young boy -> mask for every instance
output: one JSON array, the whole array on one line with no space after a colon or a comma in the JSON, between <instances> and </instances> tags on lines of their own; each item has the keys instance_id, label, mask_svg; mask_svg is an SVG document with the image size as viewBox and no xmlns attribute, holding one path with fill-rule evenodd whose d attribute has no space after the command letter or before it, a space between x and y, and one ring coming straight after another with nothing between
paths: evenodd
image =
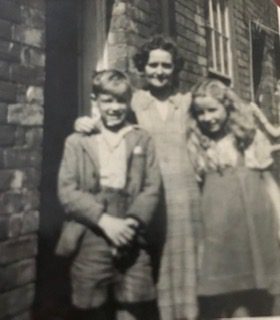
<instances>
[{"instance_id":1,"label":"young boy","mask_svg":"<svg viewBox=\"0 0 280 320\"><path fill-rule=\"evenodd\" d=\"M149 244L145 232L151 220L158 202L160 187L160 176L151 139L145 131L127 122L131 92L129 81L124 74L116 70L99 71L92 79L93 102L100 111L100 132L89 135L73 134L67 138L58 178L58 192L60 201L70 221L62 233L57 250L61 255L68 244L69 238L76 251L71 268L72 301L77 313L76 319L108 319L106 304L111 296L115 302L117 319L157 319L156 308L145 308L152 305L156 298L152 272L151 259L148 248Z\"/></svg>"}]
</instances>

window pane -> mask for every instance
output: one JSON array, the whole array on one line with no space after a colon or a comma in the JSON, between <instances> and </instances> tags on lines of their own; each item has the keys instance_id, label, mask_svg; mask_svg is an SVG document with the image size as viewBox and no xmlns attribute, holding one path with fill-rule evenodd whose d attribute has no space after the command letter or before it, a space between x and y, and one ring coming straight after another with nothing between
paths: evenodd
<instances>
[{"instance_id":1,"label":"window pane","mask_svg":"<svg viewBox=\"0 0 280 320\"><path fill-rule=\"evenodd\" d=\"M220 40L220 36L218 32L215 32L215 45L217 60L217 67L216 67L218 72L221 72L222 71L221 66L221 53Z\"/></svg>"},{"instance_id":2,"label":"window pane","mask_svg":"<svg viewBox=\"0 0 280 320\"><path fill-rule=\"evenodd\" d=\"M218 27L218 21L217 6L217 1L215 0L213 2L213 11L214 25L214 29L216 30L220 29Z\"/></svg>"},{"instance_id":3,"label":"window pane","mask_svg":"<svg viewBox=\"0 0 280 320\"><path fill-rule=\"evenodd\" d=\"M213 50L212 39L211 40L212 34L212 30L209 28L207 28L207 47L208 59L209 67L214 68L213 54Z\"/></svg>"},{"instance_id":4,"label":"window pane","mask_svg":"<svg viewBox=\"0 0 280 320\"><path fill-rule=\"evenodd\" d=\"M228 75L229 75L229 60L228 45L228 40L225 38L223 38L224 54L224 60L225 74Z\"/></svg>"},{"instance_id":5,"label":"window pane","mask_svg":"<svg viewBox=\"0 0 280 320\"><path fill-rule=\"evenodd\" d=\"M231 56L229 50L229 33L228 12L228 0L208 0L208 25L207 32L208 54L208 58L209 66L212 70L228 76L231 74L231 62L230 60Z\"/></svg>"}]
</instances>

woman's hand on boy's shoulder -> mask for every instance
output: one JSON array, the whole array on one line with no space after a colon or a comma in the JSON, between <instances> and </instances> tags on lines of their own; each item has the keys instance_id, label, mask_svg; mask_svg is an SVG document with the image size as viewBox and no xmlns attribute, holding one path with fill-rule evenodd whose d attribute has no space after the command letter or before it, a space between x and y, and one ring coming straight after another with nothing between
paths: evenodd
<instances>
[{"instance_id":1,"label":"woman's hand on boy's shoulder","mask_svg":"<svg viewBox=\"0 0 280 320\"><path fill-rule=\"evenodd\" d=\"M93 131L98 130L98 123L99 119L95 119L91 117L87 116L83 116L78 118L77 118L75 122L74 123L74 129L76 132L83 133L89 133Z\"/></svg>"}]
</instances>

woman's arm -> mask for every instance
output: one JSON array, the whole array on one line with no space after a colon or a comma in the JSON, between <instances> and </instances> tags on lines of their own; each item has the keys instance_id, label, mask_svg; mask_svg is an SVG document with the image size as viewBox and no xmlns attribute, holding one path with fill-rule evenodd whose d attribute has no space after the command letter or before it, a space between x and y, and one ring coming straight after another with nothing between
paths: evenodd
<instances>
[{"instance_id":1,"label":"woman's arm","mask_svg":"<svg viewBox=\"0 0 280 320\"><path fill-rule=\"evenodd\" d=\"M90 133L97 130L98 132L98 125L99 119L97 119L87 116L84 116L77 118L74 123L74 129L76 132L85 133L85 134Z\"/></svg>"},{"instance_id":2,"label":"woman's arm","mask_svg":"<svg viewBox=\"0 0 280 320\"><path fill-rule=\"evenodd\" d=\"M280 127L276 127L269 122L265 115L261 110L256 104L252 102L250 105L251 108L255 117L263 126L266 132L271 136L275 138L276 138L280 137Z\"/></svg>"}]
</instances>

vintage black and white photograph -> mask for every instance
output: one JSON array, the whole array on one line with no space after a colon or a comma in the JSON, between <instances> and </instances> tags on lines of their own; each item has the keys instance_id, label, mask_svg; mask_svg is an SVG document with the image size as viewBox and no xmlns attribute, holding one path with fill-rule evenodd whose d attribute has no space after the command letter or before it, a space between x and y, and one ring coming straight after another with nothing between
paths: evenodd
<instances>
[{"instance_id":1,"label":"vintage black and white photograph","mask_svg":"<svg viewBox=\"0 0 280 320\"><path fill-rule=\"evenodd\" d=\"M199 320L222 319L280 319L280 0L0 0L0 320Z\"/></svg>"}]
</instances>

